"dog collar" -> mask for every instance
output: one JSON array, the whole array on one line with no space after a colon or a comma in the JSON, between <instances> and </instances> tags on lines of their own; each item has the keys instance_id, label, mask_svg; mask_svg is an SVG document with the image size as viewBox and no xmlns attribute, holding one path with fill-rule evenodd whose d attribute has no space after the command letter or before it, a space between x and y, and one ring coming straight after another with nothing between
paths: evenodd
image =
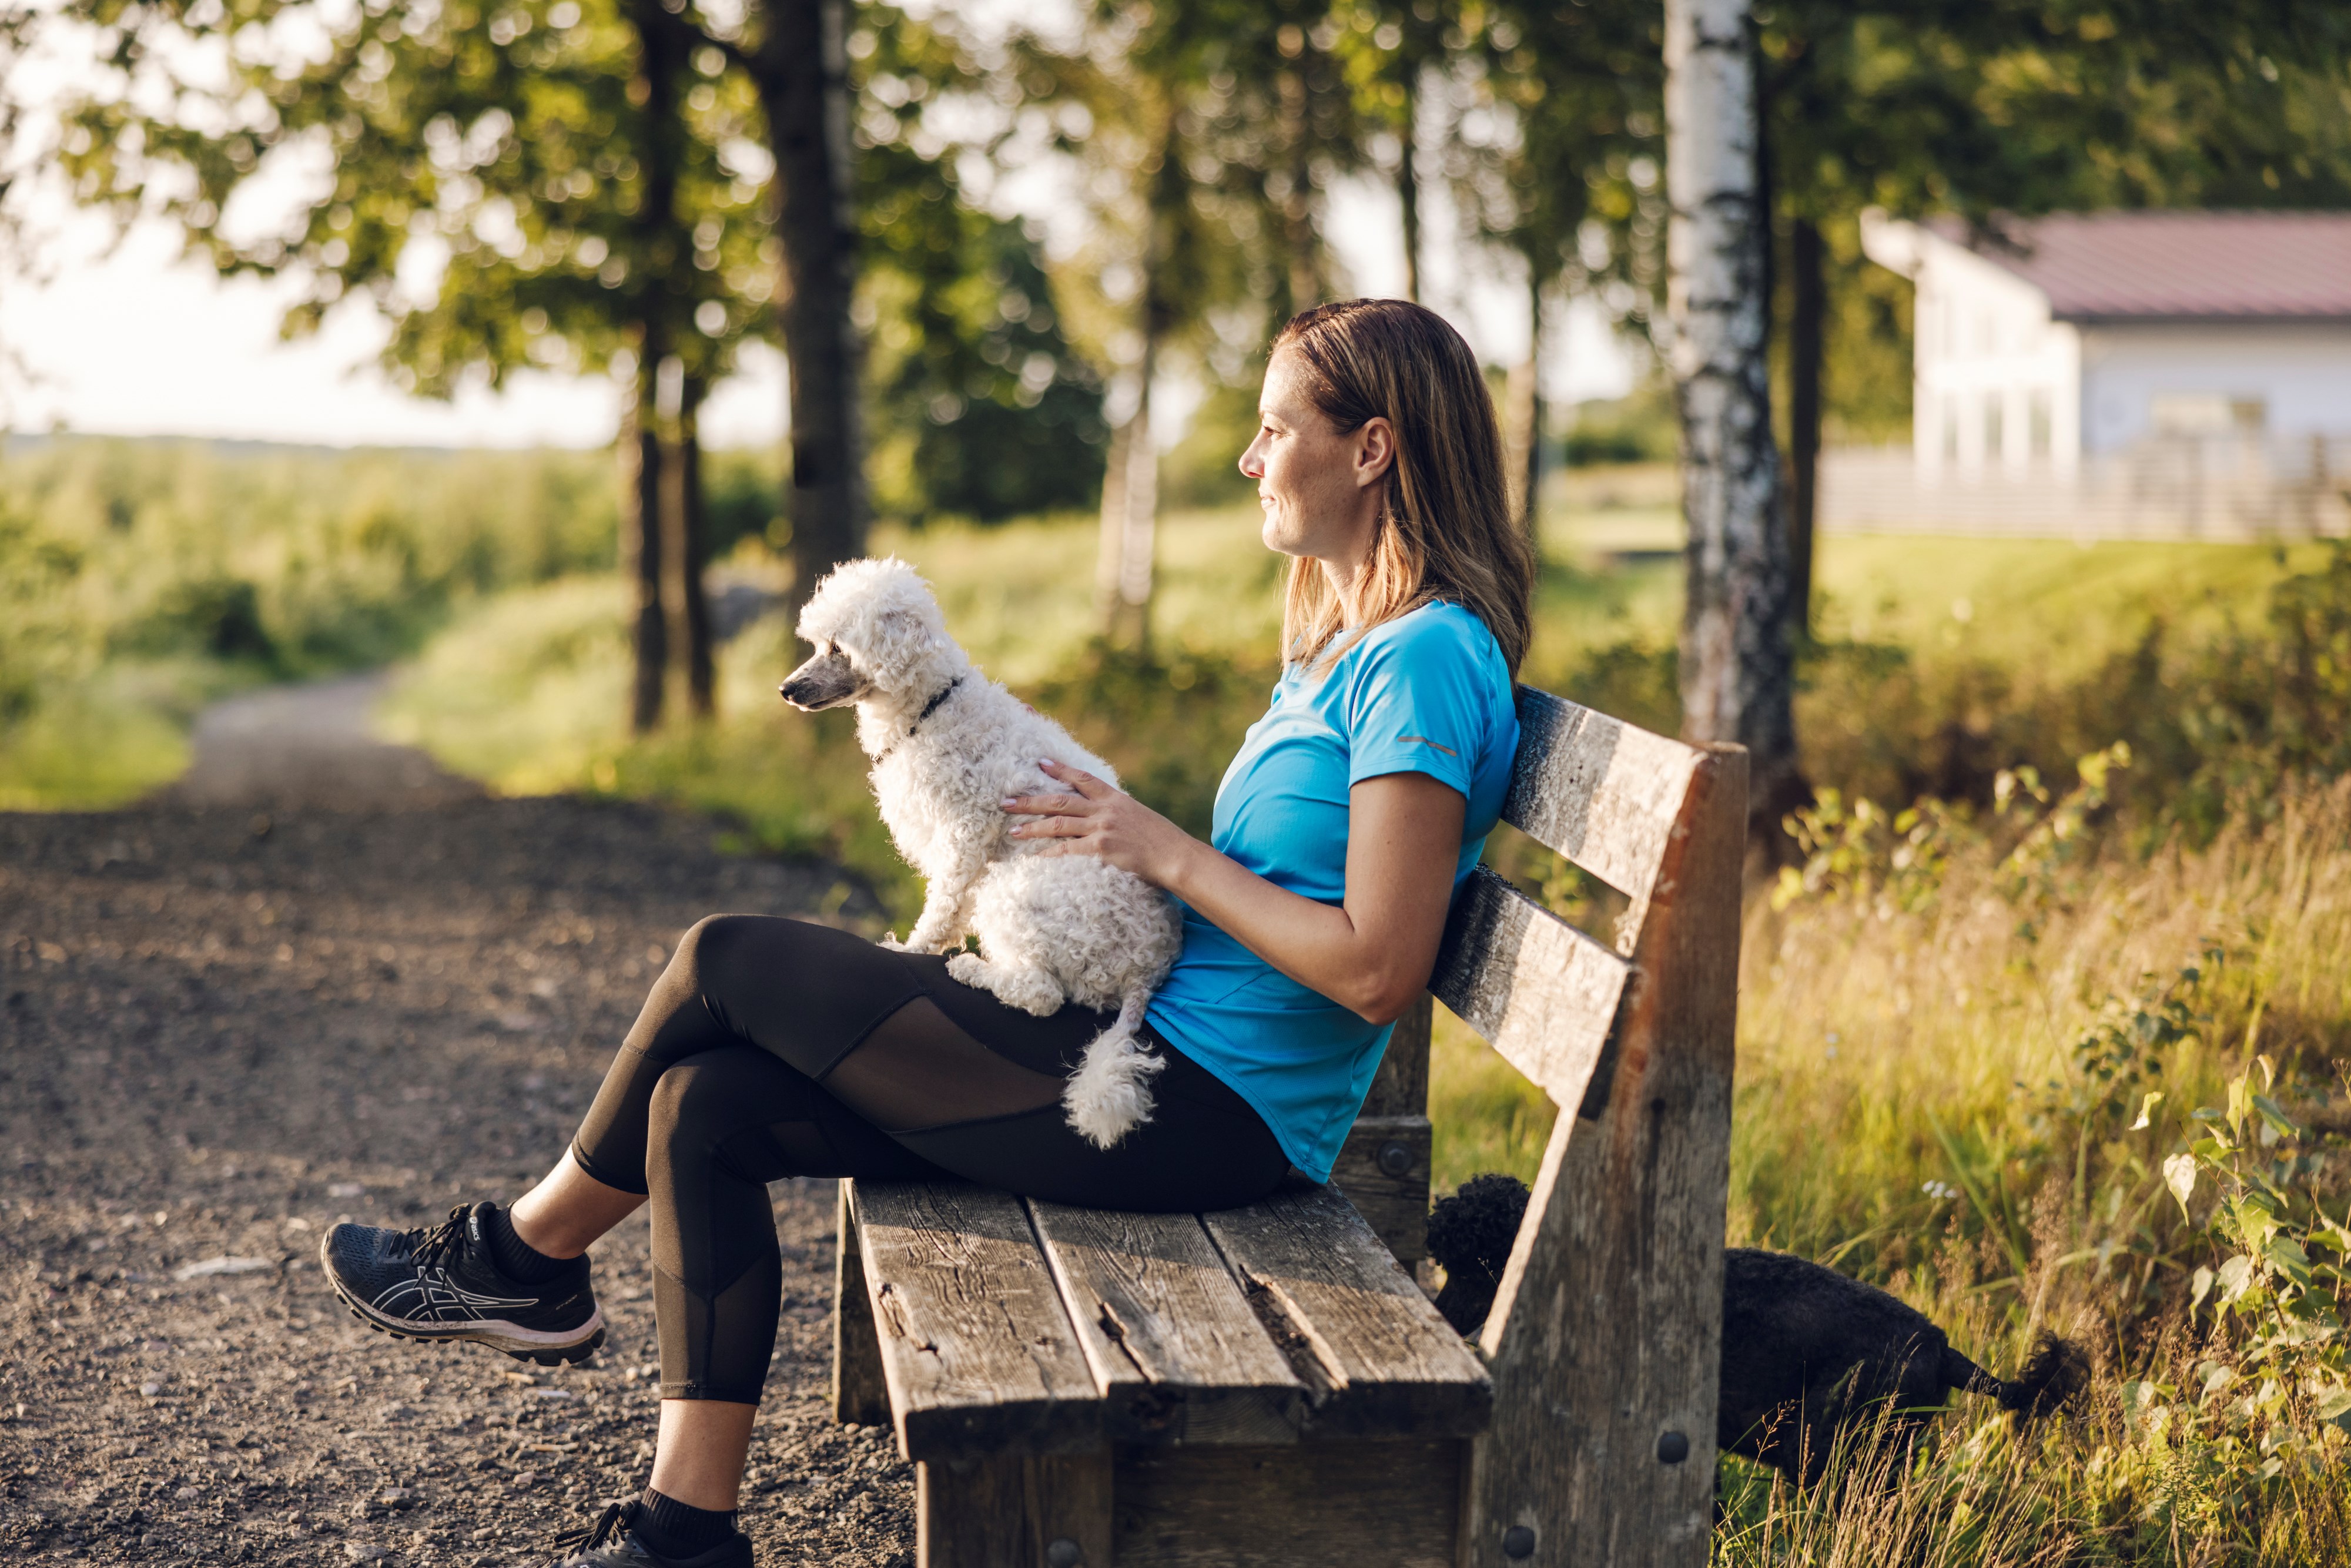
<instances>
[{"instance_id":1,"label":"dog collar","mask_svg":"<svg viewBox=\"0 0 2351 1568\"><path fill-rule=\"evenodd\" d=\"M910 725L906 734L876 758L877 762L885 758L912 738L922 724L931 716L964 682L965 676L958 675L935 694Z\"/></svg>"}]
</instances>

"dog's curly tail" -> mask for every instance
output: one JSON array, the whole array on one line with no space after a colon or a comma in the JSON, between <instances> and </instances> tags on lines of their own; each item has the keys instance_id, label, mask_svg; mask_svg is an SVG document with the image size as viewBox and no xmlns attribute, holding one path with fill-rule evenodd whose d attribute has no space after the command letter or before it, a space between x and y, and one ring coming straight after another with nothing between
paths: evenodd
<instances>
[{"instance_id":1,"label":"dog's curly tail","mask_svg":"<svg viewBox=\"0 0 2351 1568\"><path fill-rule=\"evenodd\" d=\"M1120 1142L1130 1131L1150 1120L1155 1106L1148 1081L1166 1065L1164 1058L1145 1050L1136 1039L1152 990L1138 988L1124 994L1116 1021L1088 1045L1079 1070L1068 1082L1062 1097L1068 1124L1095 1146L1106 1149Z\"/></svg>"},{"instance_id":2,"label":"dog's curly tail","mask_svg":"<svg viewBox=\"0 0 2351 1568\"><path fill-rule=\"evenodd\" d=\"M1954 1348L1945 1348L1943 1379L1949 1387L1991 1397L2021 1420L2032 1420L2055 1412L2068 1406L2087 1384L2090 1371L2088 1357L2076 1344L2044 1331L2037 1339L2023 1371L2013 1381L2003 1381L1991 1375Z\"/></svg>"}]
</instances>

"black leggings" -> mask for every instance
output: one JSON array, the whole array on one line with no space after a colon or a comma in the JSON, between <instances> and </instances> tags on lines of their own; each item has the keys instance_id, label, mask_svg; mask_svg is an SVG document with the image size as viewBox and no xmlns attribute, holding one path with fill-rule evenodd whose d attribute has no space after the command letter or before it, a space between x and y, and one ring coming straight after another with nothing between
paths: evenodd
<instances>
[{"instance_id":1,"label":"black leggings","mask_svg":"<svg viewBox=\"0 0 2351 1568\"><path fill-rule=\"evenodd\" d=\"M1289 1165L1266 1124L1234 1091L1155 1036L1148 1042L1167 1062L1153 1082L1155 1116L1108 1151L1095 1148L1066 1124L1059 1095L1086 1046L1115 1016L1070 1005L1040 1019L949 977L944 957L888 951L835 928L764 916L715 915L688 930L619 1051L572 1145L573 1159L599 1182L653 1197L653 1252L664 1397L757 1403L772 1351L781 1295L781 1265L766 1183L790 1176L914 1180L959 1177L1061 1203L1162 1213L1236 1207L1270 1194Z\"/></svg>"}]
</instances>

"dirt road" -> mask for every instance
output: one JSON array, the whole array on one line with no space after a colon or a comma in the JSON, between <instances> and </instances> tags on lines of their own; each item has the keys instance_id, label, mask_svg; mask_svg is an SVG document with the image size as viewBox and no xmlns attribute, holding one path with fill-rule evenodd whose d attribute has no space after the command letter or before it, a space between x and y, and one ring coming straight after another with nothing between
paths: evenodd
<instances>
[{"instance_id":1,"label":"dirt road","mask_svg":"<svg viewBox=\"0 0 2351 1568\"><path fill-rule=\"evenodd\" d=\"M473 1347L423 1349L364 1332L327 1292L314 1259L320 1229L341 1217L419 1226L465 1198L517 1195L556 1155L677 932L712 909L860 915L862 901L827 869L722 856L708 824L630 806L559 800L497 801L364 732L371 686L342 684L252 697L208 715L183 789L137 809L100 815L0 815L0 1548L16 1556L102 1563L514 1564L546 1563L543 1540L643 1483L655 1405L645 1222L633 1219L597 1249L597 1283L615 1326L603 1354L587 1368L548 1373ZM880 1431L833 1427L822 1404L829 1345L831 1183L775 1187L788 1278L782 1332L755 1449L745 1513L765 1564L889 1564L911 1561L913 1480Z\"/></svg>"}]
</instances>

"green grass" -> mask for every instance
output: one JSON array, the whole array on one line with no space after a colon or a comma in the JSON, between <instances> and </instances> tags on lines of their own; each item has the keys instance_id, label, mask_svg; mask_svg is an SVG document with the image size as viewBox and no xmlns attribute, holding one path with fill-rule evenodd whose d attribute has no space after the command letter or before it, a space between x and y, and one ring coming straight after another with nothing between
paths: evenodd
<instances>
[{"instance_id":1,"label":"green grass","mask_svg":"<svg viewBox=\"0 0 2351 1568\"><path fill-rule=\"evenodd\" d=\"M0 727L0 810L103 810L128 803L166 784L186 768L190 756L188 730L201 704L227 694L256 677L190 661L114 665L74 684L63 700L47 701L15 724Z\"/></svg>"},{"instance_id":2,"label":"green grass","mask_svg":"<svg viewBox=\"0 0 2351 1568\"><path fill-rule=\"evenodd\" d=\"M503 589L611 562L614 538L612 467L601 454L331 451L159 441L16 439L0 460L0 806L43 809L113 805L172 779L185 763L187 728L203 703L244 685L379 664L415 650L455 610Z\"/></svg>"}]
</instances>

